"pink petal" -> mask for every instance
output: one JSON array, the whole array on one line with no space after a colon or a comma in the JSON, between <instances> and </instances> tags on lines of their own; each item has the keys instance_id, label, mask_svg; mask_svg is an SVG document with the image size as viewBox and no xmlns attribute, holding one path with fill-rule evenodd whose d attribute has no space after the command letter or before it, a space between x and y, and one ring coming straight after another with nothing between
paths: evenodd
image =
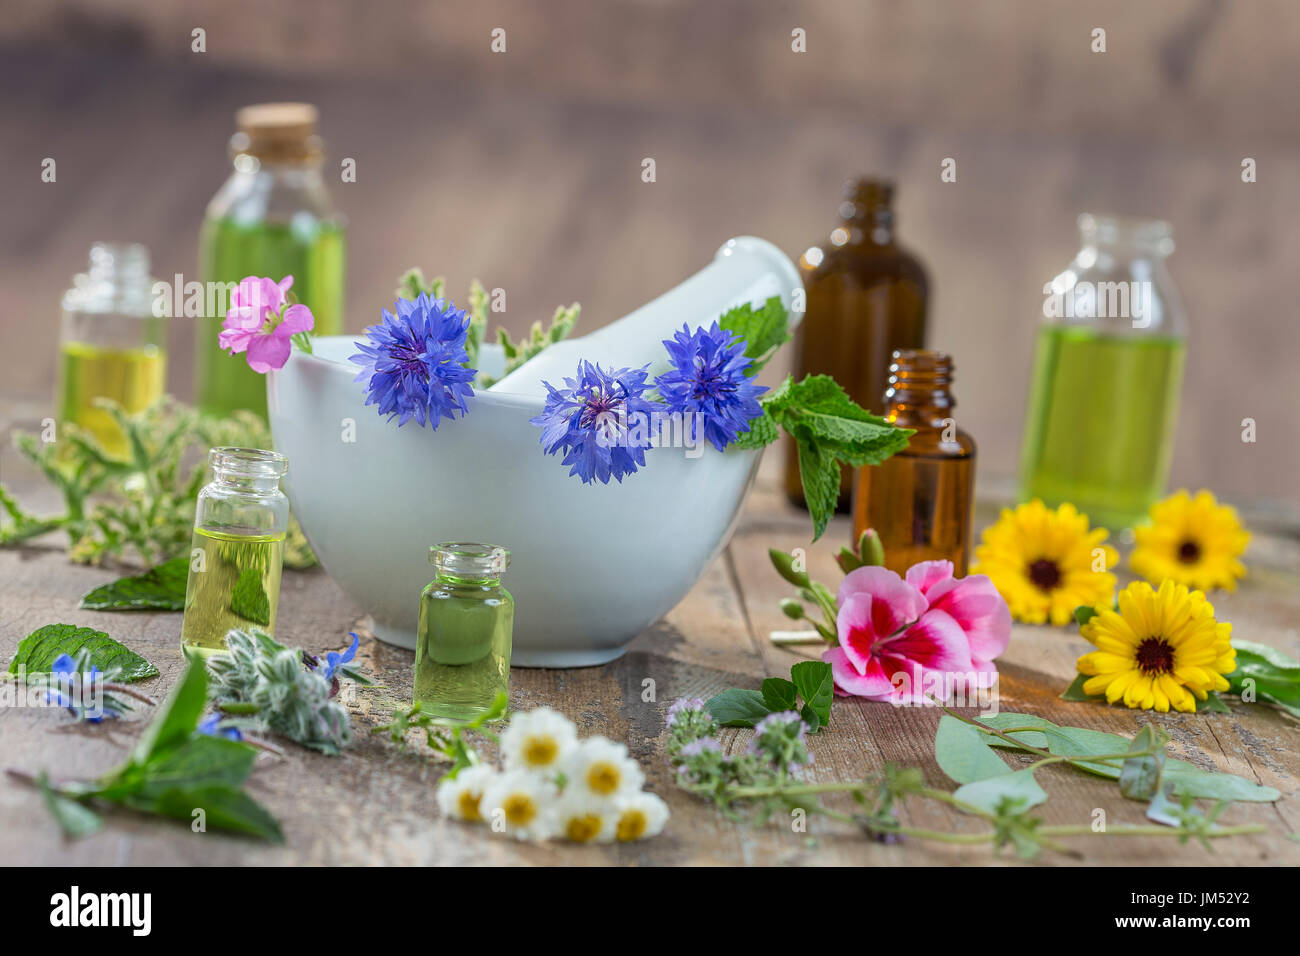
<instances>
[{"instance_id":1,"label":"pink petal","mask_svg":"<svg viewBox=\"0 0 1300 956\"><path fill-rule=\"evenodd\" d=\"M874 660L870 663L865 674L856 670L841 648L831 648L823 653L823 660L831 664L833 677L836 689L850 695L863 697L873 700L888 700L896 693L889 676L883 668L880 661Z\"/></svg>"},{"instance_id":2,"label":"pink petal","mask_svg":"<svg viewBox=\"0 0 1300 956\"><path fill-rule=\"evenodd\" d=\"M250 341L253 336L251 332L236 328L228 328L220 332L218 336L219 347L235 353L241 353L246 351Z\"/></svg>"},{"instance_id":3,"label":"pink petal","mask_svg":"<svg viewBox=\"0 0 1300 956\"><path fill-rule=\"evenodd\" d=\"M930 588L944 580L952 578L954 569L952 562L944 560L920 561L907 570L905 578L906 582L919 590L922 594L927 594Z\"/></svg>"},{"instance_id":4,"label":"pink petal","mask_svg":"<svg viewBox=\"0 0 1300 956\"><path fill-rule=\"evenodd\" d=\"M887 636L920 617L928 607L928 603L920 592L905 582L894 572L882 567L870 566L857 569L845 576L837 595L841 609L853 594L866 594L872 597L871 617L873 630L881 637Z\"/></svg>"},{"instance_id":5,"label":"pink petal","mask_svg":"<svg viewBox=\"0 0 1300 956\"><path fill-rule=\"evenodd\" d=\"M284 330L286 335L310 330L314 328L314 317L307 305L299 304L290 305L284 313L281 324L276 329L277 334Z\"/></svg>"},{"instance_id":6,"label":"pink petal","mask_svg":"<svg viewBox=\"0 0 1300 956\"><path fill-rule=\"evenodd\" d=\"M293 286L294 278L291 274L285 276L277 285L281 302L284 301L290 288Z\"/></svg>"},{"instance_id":7,"label":"pink petal","mask_svg":"<svg viewBox=\"0 0 1300 956\"><path fill-rule=\"evenodd\" d=\"M951 579L939 583L927 594L932 608L944 611L952 617L966 634L972 660L979 669L989 669L992 661L1004 652L1010 639L1012 619L1007 604L986 575L973 575L960 579Z\"/></svg>"},{"instance_id":8,"label":"pink petal","mask_svg":"<svg viewBox=\"0 0 1300 956\"><path fill-rule=\"evenodd\" d=\"M932 609L901 634L884 642L877 650L877 655L890 659L899 659L899 668L904 661L920 664L927 670L966 673L973 669L968 642L965 634L955 620L944 611Z\"/></svg>"},{"instance_id":9,"label":"pink petal","mask_svg":"<svg viewBox=\"0 0 1300 956\"><path fill-rule=\"evenodd\" d=\"M281 369L289 357L291 349L289 338L272 335L254 335L248 346L247 353L249 366L255 371L263 374L272 369Z\"/></svg>"}]
</instances>

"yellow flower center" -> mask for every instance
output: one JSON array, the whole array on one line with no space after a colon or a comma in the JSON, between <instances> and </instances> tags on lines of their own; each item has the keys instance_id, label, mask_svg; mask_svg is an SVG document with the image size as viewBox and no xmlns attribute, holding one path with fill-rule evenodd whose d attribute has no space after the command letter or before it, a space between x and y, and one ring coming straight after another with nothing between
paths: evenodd
<instances>
[{"instance_id":1,"label":"yellow flower center","mask_svg":"<svg viewBox=\"0 0 1300 956\"><path fill-rule=\"evenodd\" d=\"M594 814L589 814L571 818L566 825L566 834L569 840L579 843L585 843L595 838L601 830L601 818Z\"/></svg>"},{"instance_id":2,"label":"yellow flower center","mask_svg":"<svg viewBox=\"0 0 1300 956\"><path fill-rule=\"evenodd\" d=\"M548 766L553 763L558 753L558 746L554 738L547 736L531 736L526 739L523 750L523 756L526 763L536 767Z\"/></svg>"},{"instance_id":3,"label":"yellow flower center","mask_svg":"<svg viewBox=\"0 0 1300 956\"><path fill-rule=\"evenodd\" d=\"M1135 658L1138 666L1146 675L1156 675L1172 672L1174 665L1174 648L1161 637L1148 637L1141 641L1137 648Z\"/></svg>"},{"instance_id":4,"label":"yellow flower center","mask_svg":"<svg viewBox=\"0 0 1300 956\"><path fill-rule=\"evenodd\" d=\"M514 826L524 827L537 816L537 808L532 798L527 794L517 793L507 797L502 808L508 823Z\"/></svg>"},{"instance_id":5,"label":"yellow flower center","mask_svg":"<svg viewBox=\"0 0 1300 956\"><path fill-rule=\"evenodd\" d=\"M1041 592L1048 593L1060 586L1062 576L1059 566L1056 561L1048 558L1041 558L1031 563L1028 568L1027 573L1030 580Z\"/></svg>"},{"instance_id":6,"label":"yellow flower center","mask_svg":"<svg viewBox=\"0 0 1300 956\"><path fill-rule=\"evenodd\" d=\"M605 795L609 795L616 792L621 781L621 774L619 768L614 764L604 761L598 761L591 764L588 768L586 776L588 786L593 792Z\"/></svg>"},{"instance_id":7,"label":"yellow flower center","mask_svg":"<svg viewBox=\"0 0 1300 956\"><path fill-rule=\"evenodd\" d=\"M461 817L468 821L478 821L482 819L479 807L481 796L465 789L460 795L458 801L458 807Z\"/></svg>"},{"instance_id":8,"label":"yellow flower center","mask_svg":"<svg viewBox=\"0 0 1300 956\"><path fill-rule=\"evenodd\" d=\"M617 824L616 835L617 839L622 842L629 842L637 840L646 832L648 821L643 811L639 809L628 809L623 812Z\"/></svg>"}]
</instances>

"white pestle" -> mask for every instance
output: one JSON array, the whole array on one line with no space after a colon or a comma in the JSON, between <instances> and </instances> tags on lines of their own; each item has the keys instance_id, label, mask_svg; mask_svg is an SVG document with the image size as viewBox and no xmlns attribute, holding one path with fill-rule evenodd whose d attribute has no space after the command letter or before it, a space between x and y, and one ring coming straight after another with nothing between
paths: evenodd
<instances>
[{"instance_id":1,"label":"white pestle","mask_svg":"<svg viewBox=\"0 0 1300 956\"><path fill-rule=\"evenodd\" d=\"M788 327L795 327L804 313L791 307L796 295L802 306L803 285L796 267L782 251L766 240L747 236L730 239L719 249L711 263L664 294L627 315L587 335L568 339L550 346L489 389L496 392L545 395L543 380L562 388L564 379L574 377L581 358L607 368L639 368L649 363L651 377L666 370L669 364L663 342L686 325L693 331L698 326L708 327L728 309L747 303L757 306L773 296L778 296L789 312Z\"/></svg>"}]
</instances>

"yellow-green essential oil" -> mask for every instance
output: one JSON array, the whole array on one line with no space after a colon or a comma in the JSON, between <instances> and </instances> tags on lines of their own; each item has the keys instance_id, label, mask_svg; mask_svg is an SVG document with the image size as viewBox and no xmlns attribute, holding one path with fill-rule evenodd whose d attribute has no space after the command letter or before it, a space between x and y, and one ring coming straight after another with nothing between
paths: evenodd
<instances>
[{"instance_id":1,"label":"yellow-green essential oil","mask_svg":"<svg viewBox=\"0 0 1300 956\"><path fill-rule=\"evenodd\" d=\"M204 656L225 651L225 635L232 629L248 630L255 627L273 634L275 629L289 508L278 482L288 468L285 457L274 452L256 449L216 448L209 453L214 479L200 491L197 504L181 638L183 651Z\"/></svg>"},{"instance_id":2,"label":"yellow-green essential oil","mask_svg":"<svg viewBox=\"0 0 1300 956\"><path fill-rule=\"evenodd\" d=\"M514 609L513 597L500 585L500 577L509 562L509 553L505 548L471 543L447 543L430 548L430 562L436 566L436 577L421 594L415 667L414 699L427 714L455 720L471 720L489 709L499 694L508 691Z\"/></svg>"},{"instance_id":3,"label":"yellow-green essential oil","mask_svg":"<svg viewBox=\"0 0 1300 956\"><path fill-rule=\"evenodd\" d=\"M89 431L109 455L121 458L127 454L125 436L109 412L94 404L96 398L108 398L132 414L148 408L161 398L165 383L165 352L156 345L146 345L136 348L112 348L79 341L66 341L61 346L59 421L73 423Z\"/></svg>"},{"instance_id":4,"label":"yellow-green essential oil","mask_svg":"<svg viewBox=\"0 0 1300 956\"><path fill-rule=\"evenodd\" d=\"M274 634L280 587L285 534L272 535L244 534L196 528L194 532L182 630L182 642L188 649L206 653L225 651L224 637L229 630L257 627Z\"/></svg>"}]
</instances>

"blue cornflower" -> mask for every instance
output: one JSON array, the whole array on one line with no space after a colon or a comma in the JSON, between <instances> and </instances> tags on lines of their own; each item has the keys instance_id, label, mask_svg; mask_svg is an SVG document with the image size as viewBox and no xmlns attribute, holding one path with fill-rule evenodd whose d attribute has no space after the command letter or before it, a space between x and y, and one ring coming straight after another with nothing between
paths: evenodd
<instances>
[{"instance_id":1,"label":"blue cornflower","mask_svg":"<svg viewBox=\"0 0 1300 956\"><path fill-rule=\"evenodd\" d=\"M399 427L413 417L419 425L436 429L443 415L454 420L456 410L467 413L466 400L472 397L476 370L463 365L469 360L465 345L470 320L464 310L457 310L451 300L431 299L423 292L416 300L398 299L395 304L396 315L384 309L381 324L366 328L367 342L355 342L360 352L349 359L363 368L355 381L368 380L366 405L376 404L380 415L397 416Z\"/></svg>"},{"instance_id":2,"label":"blue cornflower","mask_svg":"<svg viewBox=\"0 0 1300 956\"><path fill-rule=\"evenodd\" d=\"M220 726L224 716L218 712L214 712L199 723L196 728L198 733L210 736L217 736L236 741L243 741L243 735L236 726Z\"/></svg>"},{"instance_id":3,"label":"blue cornflower","mask_svg":"<svg viewBox=\"0 0 1300 956\"><path fill-rule=\"evenodd\" d=\"M354 632L349 632L353 640L349 648L341 654L333 651L328 652L326 656L326 665L323 676L328 680L333 680L337 671L344 665L353 661L359 645L359 636Z\"/></svg>"},{"instance_id":4,"label":"blue cornflower","mask_svg":"<svg viewBox=\"0 0 1300 956\"><path fill-rule=\"evenodd\" d=\"M542 429L541 444L548 455L564 450L562 464L571 466L569 474L579 476L585 484L597 479L606 485L611 477L619 481L645 464L644 449L651 446L651 418L659 407L642 397L649 388L647 368L602 370L599 365L582 360L579 365L576 378L565 378L566 389L556 389L548 382L542 382L548 392L543 412L529 421Z\"/></svg>"},{"instance_id":5,"label":"blue cornflower","mask_svg":"<svg viewBox=\"0 0 1300 956\"><path fill-rule=\"evenodd\" d=\"M674 368L656 379L655 384L671 411L690 416L700 415L704 426L704 436L719 452L735 439L738 432L749 431L749 421L763 413L757 399L767 388L754 384L745 374L752 362L744 355L745 343L715 322L710 329L699 328L692 334L686 325L669 340L663 341Z\"/></svg>"}]
</instances>

